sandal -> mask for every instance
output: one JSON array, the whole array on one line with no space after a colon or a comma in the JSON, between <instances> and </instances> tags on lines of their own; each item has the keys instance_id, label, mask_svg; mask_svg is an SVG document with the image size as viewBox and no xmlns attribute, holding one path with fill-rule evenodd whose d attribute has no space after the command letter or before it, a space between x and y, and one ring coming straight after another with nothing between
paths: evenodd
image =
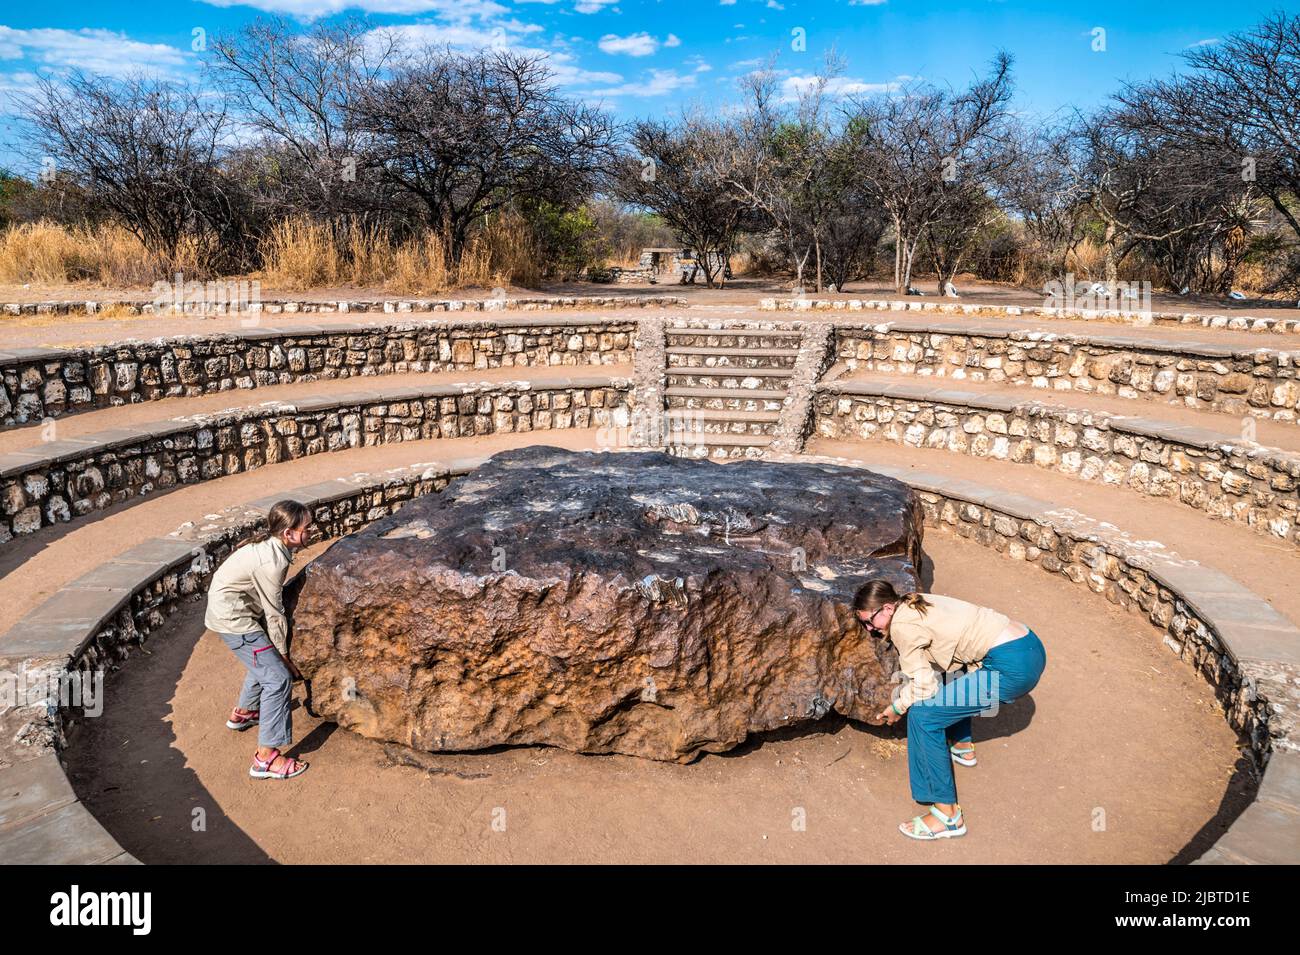
<instances>
[{"instance_id":1,"label":"sandal","mask_svg":"<svg viewBox=\"0 0 1300 955\"><path fill-rule=\"evenodd\" d=\"M971 767L977 765L977 760L974 754L974 747L973 743L967 743L968 748L958 749L956 744L950 745L950 752L953 762L963 766Z\"/></svg>"},{"instance_id":2,"label":"sandal","mask_svg":"<svg viewBox=\"0 0 1300 955\"><path fill-rule=\"evenodd\" d=\"M227 728L238 731L242 731L259 724L259 710L249 711L248 715L242 715L237 710L232 713L231 718L226 721Z\"/></svg>"},{"instance_id":3,"label":"sandal","mask_svg":"<svg viewBox=\"0 0 1300 955\"><path fill-rule=\"evenodd\" d=\"M950 817L945 815L932 805L929 813L934 816L944 824L946 828L939 830L931 830L922 816L916 816L908 823L899 823L899 830L908 837L922 841L956 837L966 834L966 829L959 804L955 813Z\"/></svg>"},{"instance_id":4,"label":"sandal","mask_svg":"<svg viewBox=\"0 0 1300 955\"><path fill-rule=\"evenodd\" d=\"M278 749L274 749L270 758L266 760L259 758L255 750L253 758L253 764L249 771L250 777L257 778L288 779L305 772L309 764L290 757L284 756ZM277 759L283 760L281 771L275 771L271 768Z\"/></svg>"}]
</instances>

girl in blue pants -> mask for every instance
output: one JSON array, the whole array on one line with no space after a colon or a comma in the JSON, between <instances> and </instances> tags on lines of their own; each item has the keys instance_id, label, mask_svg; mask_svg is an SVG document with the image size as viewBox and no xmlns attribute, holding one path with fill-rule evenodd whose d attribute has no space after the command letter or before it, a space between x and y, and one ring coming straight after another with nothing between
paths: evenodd
<instances>
[{"instance_id":1,"label":"girl in blue pants","mask_svg":"<svg viewBox=\"0 0 1300 955\"><path fill-rule=\"evenodd\" d=\"M909 776L913 799L931 805L929 816L916 816L898 828L911 839L930 840L965 835L966 826L957 797L952 763L973 767L976 763L971 735L971 717L983 713L995 714L998 706L1025 695L1036 686L1044 670L1047 657L1042 642L1032 630L994 610L938 594L900 594L886 581L876 580L864 585L855 596L854 609L859 622L878 636L887 637L899 652L899 667L907 679L879 719L890 725L907 716ZM935 679L935 666L955 678L942 681Z\"/></svg>"}]
</instances>

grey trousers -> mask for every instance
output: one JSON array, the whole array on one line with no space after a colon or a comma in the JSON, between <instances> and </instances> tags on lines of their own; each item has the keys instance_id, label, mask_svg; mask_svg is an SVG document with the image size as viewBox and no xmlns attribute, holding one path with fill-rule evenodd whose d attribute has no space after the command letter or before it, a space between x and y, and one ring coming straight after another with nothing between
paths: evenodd
<instances>
[{"instance_id":1,"label":"grey trousers","mask_svg":"<svg viewBox=\"0 0 1300 955\"><path fill-rule=\"evenodd\" d=\"M264 632L255 631L247 634L218 634L248 671L236 706L241 710L259 710L259 745L263 747L285 748L292 743L291 712L292 678L290 672Z\"/></svg>"}]
</instances>

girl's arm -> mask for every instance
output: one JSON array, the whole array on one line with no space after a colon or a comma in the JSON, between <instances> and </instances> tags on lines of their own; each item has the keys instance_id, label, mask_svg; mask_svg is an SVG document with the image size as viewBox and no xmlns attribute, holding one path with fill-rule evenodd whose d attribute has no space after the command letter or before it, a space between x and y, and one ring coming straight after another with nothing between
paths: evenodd
<instances>
[{"instance_id":1,"label":"girl's arm","mask_svg":"<svg viewBox=\"0 0 1300 955\"><path fill-rule=\"evenodd\" d=\"M262 563L254 567L250 575L255 588L266 620L268 631L268 638L282 658L288 659L288 646L289 626L283 603L283 584L288 569L271 563Z\"/></svg>"}]
</instances>

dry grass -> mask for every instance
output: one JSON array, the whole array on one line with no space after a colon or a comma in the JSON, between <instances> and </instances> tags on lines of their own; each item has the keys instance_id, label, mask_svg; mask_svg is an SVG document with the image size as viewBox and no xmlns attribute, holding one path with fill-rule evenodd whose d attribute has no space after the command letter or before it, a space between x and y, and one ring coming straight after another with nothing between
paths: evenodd
<instances>
[{"instance_id":1,"label":"dry grass","mask_svg":"<svg viewBox=\"0 0 1300 955\"><path fill-rule=\"evenodd\" d=\"M124 228L114 225L68 227L42 221L12 226L0 233L0 283L25 284L62 284L72 282L92 282L115 287L146 285L168 277L173 268L193 272L192 263L183 261L170 266L151 254L138 239Z\"/></svg>"},{"instance_id":2,"label":"dry grass","mask_svg":"<svg viewBox=\"0 0 1300 955\"><path fill-rule=\"evenodd\" d=\"M470 240L457 262L451 262L447 242L432 230L396 243L385 230L353 220L339 228L301 218L279 222L263 246L264 269L260 276L268 284L288 289L344 285L380 287L402 294L435 294L464 288L538 284L543 272L525 227L514 220L499 216Z\"/></svg>"}]
</instances>

